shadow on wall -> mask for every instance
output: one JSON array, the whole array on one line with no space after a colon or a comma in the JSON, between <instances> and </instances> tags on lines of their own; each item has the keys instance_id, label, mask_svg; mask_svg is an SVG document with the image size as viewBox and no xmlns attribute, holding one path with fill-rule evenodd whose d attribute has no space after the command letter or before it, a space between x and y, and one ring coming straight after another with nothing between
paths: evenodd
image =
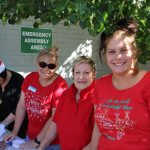
<instances>
[{"instance_id":1,"label":"shadow on wall","mask_svg":"<svg viewBox=\"0 0 150 150\"><path fill-rule=\"evenodd\" d=\"M85 43L81 43L77 48L77 49L73 51L70 55L59 68L58 67L57 73L63 76L67 81L69 85L73 82L72 77L72 65L74 60L79 56L85 55L86 56L92 57L92 40L86 40Z\"/></svg>"}]
</instances>

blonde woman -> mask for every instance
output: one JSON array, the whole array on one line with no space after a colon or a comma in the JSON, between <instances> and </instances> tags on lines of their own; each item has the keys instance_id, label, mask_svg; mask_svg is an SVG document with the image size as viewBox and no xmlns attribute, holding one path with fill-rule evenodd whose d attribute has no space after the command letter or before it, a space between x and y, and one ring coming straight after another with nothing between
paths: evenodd
<instances>
[{"instance_id":1,"label":"blonde woman","mask_svg":"<svg viewBox=\"0 0 150 150\"><path fill-rule=\"evenodd\" d=\"M95 68L95 64L93 60L89 57L83 56L81 56L74 61L73 69L73 77L74 83L64 92L63 93L55 114L47 132L39 147L39 150L44 150L47 146L48 144L52 142L58 132L58 134L60 142L60 146L61 150L81 150L88 146L90 142L91 137L94 123L94 106L91 101L94 90Z\"/></svg>"},{"instance_id":2,"label":"blonde woman","mask_svg":"<svg viewBox=\"0 0 150 150\"><path fill-rule=\"evenodd\" d=\"M14 128L11 134L10 134L5 137L5 141L6 141L11 138L11 139L15 138L18 134L19 129L21 125L26 112L27 112L28 116L28 123L27 136L31 142L26 143L22 145L21 144L21 148L34 148L38 146L46 131L49 123L50 123L53 116L61 95L63 91L67 88L67 84L65 80L59 75L55 72L57 67L58 55L58 49L56 47L44 50L43 50L39 53L36 60L37 64L37 71L35 72L30 73L25 79L23 83L21 95L17 108ZM58 145L58 140L56 140L51 146L56 150Z\"/></svg>"}]
</instances>

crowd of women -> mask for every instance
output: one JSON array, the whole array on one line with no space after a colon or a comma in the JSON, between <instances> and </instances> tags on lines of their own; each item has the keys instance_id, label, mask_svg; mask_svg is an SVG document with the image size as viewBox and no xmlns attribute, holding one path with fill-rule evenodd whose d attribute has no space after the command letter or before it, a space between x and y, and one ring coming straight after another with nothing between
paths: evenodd
<instances>
[{"instance_id":1,"label":"crowd of women","mask_svg":"<svg viewBox=\"0 0 150 150\"><path fill-rule=\"evenodd\" d=\"M1 87L0 108L1 119L1 123L14 123L10 130L12 132L4 136L4 141L13 140L16 136L25 137L27 141L19 147L22 149L31 149L36 148L39 150L126 150L130 149L135 150L150 150L150 72L138 68L138 60L140 52L136 43L136 34L138 27L137 23L132 19L121 19L115 25L115 30L110 33L102 33L100 42L101 44L99 53L101 58L105 58L107 64L112 72L112 73L96 79L96 68L95 63L90 57L84 56L80 56L74 60L72 67L73 83L68 87L67 82L59 75L56 72L58 64L58 49L55 47L45 50L41 50L36 59L37 71L33 72L26 76L24 80L16 73L7 69L4 64L0 61L0 83ZM11 97L7 98L7 91L12 91L15 87L16 94L12 93ZM13 109L9 109L11 104Z\"/></svg>"}]
</instances>

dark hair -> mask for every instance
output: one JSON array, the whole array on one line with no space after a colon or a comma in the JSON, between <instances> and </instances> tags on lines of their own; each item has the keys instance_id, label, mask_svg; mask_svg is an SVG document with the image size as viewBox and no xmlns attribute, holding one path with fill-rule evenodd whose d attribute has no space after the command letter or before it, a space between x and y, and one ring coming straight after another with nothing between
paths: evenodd
<instances>
[{"instance_id":1,"label":"dark hair","mask_svg":"<svg viewBox=\"0 0 150 150\"><path fill-rule=\"evenodd\" d=\"M137 23L135 22L136 21L131 18L128 19L126 18L119 20L116 25L116 30L124 30L125 31L129 34L135 34L137 31L137 27L138 29Z\"/></svg>"},{"instance_id":2,"label":"dark hair","mask_svg":"<svg viewBox=\"0 0 150 150\"><path fill-rule=\"evenodd\" d=\"M106 50L108 42L115 36L118 35L122 38L125 39L125 38L129 38L130 40L127 42L130 44L133 54L134 59L135 61L135 65L137 64L137 60L139 56L139 51L137 47L136 40L136 36L137 28L138 28L137 24L134 19L130 18L126 19L128 18L124 18L120 20L115 24L115 28L113 32L109 34L106 34L104 31L101 35L100 42L101 40L100 46L99 55L102 62L102 52L106 53Z\"/></svg>"},{"instance_id":3,"label":"dark hair","mask_svg":"<svg viewBox=\"0 0 150 150\"><path fill-rule=\"evenodd\" d=\"M5 80L7 76L7 69L5 68L0 74L0 78L3 78Z\"/></svg>"},{"instance_id":4,"label":"dark hair","mask_svg":"<svg viewBox=\"0 0 150 150\"><path fill-rule=\"evenodd\" d=\"M102 55L101 55L103 50L104 50L106 45L105 42L107 38L106 32L102 32L102 34L100 36L100 45L99 56L102 63Z\"/></svg>"}]
</instances>

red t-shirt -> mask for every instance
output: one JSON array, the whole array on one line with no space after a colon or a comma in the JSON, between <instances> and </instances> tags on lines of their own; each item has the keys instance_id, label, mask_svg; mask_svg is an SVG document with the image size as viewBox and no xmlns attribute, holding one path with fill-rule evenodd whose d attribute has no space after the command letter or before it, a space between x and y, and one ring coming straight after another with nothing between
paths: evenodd
<instances>
[{"instance_id":1,"label":"red t-shirt","mask_svg":"<svg viewBox=\"0 0 150 150\"><path fill-rule=\"evenodd\" d=\"M26 77L23 84L22 89L25 94L25 104L28 116L28 124L27 135L28 135L30 139L34 139L38 134L44 126L47 121L51 116L52 108L57 106L59 99L63 91L67 88L67 84L65 80L60 76L59 76L49 85L45 87L41 86L40 82L39 81L39 74L36 72L32 72Z\"/></svg>"},{"instance_id":2,"label":"red t-shirt","mask_svg":"<svg viewBox=\"0 0 150 150\"><path fill-rule=\"evenodd\" d=\"M115 89L112 83L112 74L101 78L96 81L97 98L93 102L97 105L95 113L95 119L99 129L102 134L100 138L98 150L150 150L150 72L148 72L137 84L130 88L123 90L119 90Z\"/></svg>"},{"instance_id":3,"label":"red t-shirt","mask_svg":"<svg viewBox=\"0 0 150 150\"><path fill-rule=\"evenodd\" d=\"M94 120L94 106L91 101L92 94L94 90L94 81L93 84L82 91L81 90L79 102L77 103L75 98L77 90L74 85L74 84L63 93L55 114L53 118L53 121L57 124L57 128L61 147L61 150L80 150L84 147L90 142L93 128Z\"/></svg>"}]
</instances>

